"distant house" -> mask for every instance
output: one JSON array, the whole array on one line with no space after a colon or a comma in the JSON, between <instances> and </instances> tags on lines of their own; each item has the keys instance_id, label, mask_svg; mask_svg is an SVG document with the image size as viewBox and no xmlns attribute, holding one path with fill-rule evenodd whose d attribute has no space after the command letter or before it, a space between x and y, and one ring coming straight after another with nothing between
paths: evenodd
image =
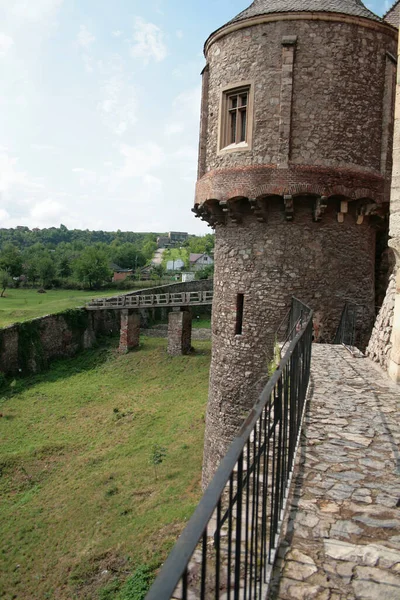
<instances>
[{"instance_id":1,"label":"distant house","mask_svg":"<svg viewBox=\"0 0 400 600\"><path fill-rule=\"evenodd\" d=\"M157 239L157 248L164 248L175 247L180 246L185 243L188 238L188 232L170 232L164 236L159 236Z\"/></svg>"},{"instance_id":2,"label":"distant house","mask_svg":"<svg viewBox=\"0 0 400 600\"><path fill-rule=\"evenodd\" d=\"M146 265L145 266L141 268L140 273L141 274L140 277L142 280L146 280L150 279L154 266L151 262L150 264Z\"/></svg>"},{"instance_id":3,"label":"distant house","mask_svg":"<svg viewBox=\"0 0 400 600\"><path fill-rule=\"evenodd\" d=\"M212 257L206 253L200 254L195 253L191 253L189 261L191 268L196 271L204 268L204 267L213 265L214 261Z\"/></svg>"},{"instance_id":4,"label":"distant house","mask_svg":"<svg viewBox=\"0 0 400 600\"><path fill-rule=\"evenodd\" d=\"M113 272L113 276L112 281L115 282L124 281L128 276L132 276L133 274L133 270L131 269L124 269L120 267L117 264L113 263L109 266Z\"/></svg>"},{"instance_id":5,"label":"distant house","mask_svg":"<svg viewBox=\"0 0 400 600\"><path fill-rule=\"evenodd\" d=\"M188 237L188 233L186 232L169 232L168 234L169 240L171 245L180 245L184 243L187 239Z\"/></svg>"},{"instance_id":6,"label":"distant house","mask_svg":"<svg viewBox=\"0 0 400 600\"><path fill-rule=\"evenodd\" d=\"M178 258L178 259L167 261L166 268L167 271L174 271L181 270L184 268L185 264L183 260Z\"/></svg>"},{"instance_id":7,"label":"distant house","mask_svg":"<svg viewBox=\"0 0 400 600\"><path fill-rule=\"evenodd\" d=\"M168 246L169 244L169 237L167 236L159 236L157 239L157 248L164 248Z\"/></svg>"}]
</instances>

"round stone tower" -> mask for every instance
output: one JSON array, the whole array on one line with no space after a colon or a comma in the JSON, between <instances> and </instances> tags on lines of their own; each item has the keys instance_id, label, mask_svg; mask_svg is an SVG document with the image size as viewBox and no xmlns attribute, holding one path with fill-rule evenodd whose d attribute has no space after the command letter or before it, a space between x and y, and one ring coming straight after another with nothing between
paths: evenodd
<instances>
[{"instance_id":1,"label":"round stone tower","mask_svg":"<svg viewBox=\"0 0 400 600\"><path fill-rule=\"evenodd\" d=\"M198 179L194 212L216 229L213 323L213 346L203 474L205 485L209 480L263 385L277 327L287 312L293 294L315 310L315 336L320 341L332 341L346 300L360 305L360 339L366 342L374 319L374 287L376 222L382 217L389 199L397 36L397 30L366 9L361 0L257 0L246 10L211 35L205 45L206 66L203 72L203 82Z\"/></svg>"}]
</instances>

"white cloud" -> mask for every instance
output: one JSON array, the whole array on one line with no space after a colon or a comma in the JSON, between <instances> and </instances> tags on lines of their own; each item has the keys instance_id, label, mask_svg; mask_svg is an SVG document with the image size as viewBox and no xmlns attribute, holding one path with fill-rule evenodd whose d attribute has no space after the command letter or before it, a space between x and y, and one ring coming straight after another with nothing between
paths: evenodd
<instances>
[{"instance_id":1,"label":"white cloud","mask_svg":"<svg viewBox=\"0 0 400 600\"><path fill-rule=\"evenodd\" d=\"M10 217L10 214L4 209L0 209L0 227L3 226L2 224L7 221Z\"/></svg>"},{"instance_id":2,"label":"white cloud","mask_svg":"<svg viewBox=\"0 0 400 600\"><path fill-rule=\"evenodd\" d=\"M171 122L166 125L164 131L165 135L170 136L182 133L184 130L184 124L180 122Z\"/></svg>"},{"instance_id":3,"label":"white cloud","mask_svg":"<svg viewBox=\"0 0 400 600\"><path fill-rule=\"evenodd\" d=\"M96 39L94 35L89 31L85 25L81 25L80 28L76 41L77 45L85 49L87 49L94 43Z\"/></svg>"},{"instance_id":4,"label":"white cloud","mask_svg":"<svg viewBox=\"0 0 400 600\"><path fill-rule=\"evenodd\" d=\"M57 222L57 219L62 217L66 212L66 207L60 203L51 199L47 199L34 205L31 210L30 215L32 219L37 225L46 226L51 224Z\"/></svg>"},{"instance_id":5,"label":"white cloud","mask_svg":"<svg viewBox=\"0 0 400 600\"><path fill-rule=\"evenodd\" d=\"M0 0L0 7L9 12L14 17L20 20L41 21L46 18L51 17L59 9L63 2L63 0L14 0Z\"/></svg>"},{"instance_id":6,"label":"white cloud","mask_svg":"<svg viewBox=\"0 0 400 600\"><path fill-rule=\"evenodd\" d=\"M118 30L114 30L116 31L112 31L112 35L117 38L121 36L122 35L122 31Z\"/></svg>"},{"instance_id":7,"label":"white cloud","mask_svg":"<svg viewBox=\"0 0 400 600\"><path fill-rule=\"evenodd\" d=\"M72 172L77 175L79 182L80 186L84 187L87 186L92 186L98 183L99 178L97 174L94 170L78 167L72 169Z\"/></svg>"},{"instance_id":8,"label":"white cloud","mask_svg":"<svg viewBox=\"0 0 400 600\"><path fill-rule=\"evenodd\" d=\"M0 148L0 194L7 194L15 186L27 185L27 174L19 170L18 165L18 159L15 157L11 157L5 148Z\"/></svg>"},{"instance_id":9,"label":"white cloud","mask_svg":"<svg viewBox=\"0 0 400 600\"><path fill-rule=\"evenodd\" d=\"M165 160L165 154L163 150L158 144L152 142L148 142L140 146L132 146L125 144L121 144L119 150L124 159L124 164L117 174L122 178L144 177L148 175L155 169L161 167Z\"/></svg>"},{"instance_id":10,"label":"white cloud","mask_svg":"<svg viewBox=\"0 0 400 600\"><path fill-rule=\"evenodd\" d=\"M197 86L197 87L187 91L183 92L176 97L173 103L173 105L177 108L183 113L189 113L193 117L199 120L200 113L201 87L202 86Z\"/></svg>"},{"instance_id":11,"label":"white cloud","mask_svg":"<svg viewBox=\"0 0 400 600\"><path fill-rule=\"evenodd\" d=\"M135 20L133 39L133 44L131 45L130 52L132 57L142 59L146 65L152 59L159 63L167 57L167 49L164 40L164 35L161 29L156 25L146 21L138 16Z\"/></svg>"},{"instance_id":12,"label":"white cloud","mask_svg":"<svg viewBox=\"0 0 400 600\"><path fill-rule=\"evenodd\" d=\"M12 37L4 33L0 32L0 57L4 57L9 51L14 44L14 41Z\"/></svg>"},{"instance_id":13,"label":"white cloud","mask_svg":"<svg viewBox=\"0 0 400 600\"><path fill-rule=\"evenodd\" d=\"M35 143L33 143L30 145L33 150L44 151L54 151L56 150L55 146L54 146L47 144Z\"/></svg>"},{"instance_id":14,"label":"white cloud","mask_svg":"<svg viewBox=\"0 0 400 600\"><path fill-rule=\"evenodd\" d=\"M87 73L94 73L94 60L91 53L92 51L91 47L96 40L95 36L91 33L85 25L80 25L80 29L75 42L78 47L82 50L82 58L85 69Z\"/></svg>"},{"instance_id":15,"label":"white cloud","mask_svg":"<svg viewBox=\"0 0 400 600\"><path fill-rule=\"evenodd\" d=\"M29 203L31 198L35 198L39 192L43 191L43 182L38 178L30 178L27 173L20 168L18 158L10 154L6 148L0 146L0 202L5 208L8 204L10 210L14 209L16 205L25 205Z\"/></svg>"},{"instance_id":16,"label":"white cloud","mask_svg":"<svg viewBox=\"0 0 400 600\"><path fill-rule=\"evenodd\" d=\"M97 107L102 117L104 124L116 135L121 136L132 126L137 122L137 108L136 95L133 86L127 83L127 77L122 67L113 65L115 66L110 69L115 71L102 82L102 100L98 103Z\"/></svg>"},{"instance_id":17,"label":"white cloud","mask_svg":"<svg viewBox=\"0 0 400 600\"><path fill-rule=\"evenodd\" d=\"M176 32L176 36L178 39L182 39L184 36L184 34L182 30L177 30Z\"/></svg>"}]
</instances>

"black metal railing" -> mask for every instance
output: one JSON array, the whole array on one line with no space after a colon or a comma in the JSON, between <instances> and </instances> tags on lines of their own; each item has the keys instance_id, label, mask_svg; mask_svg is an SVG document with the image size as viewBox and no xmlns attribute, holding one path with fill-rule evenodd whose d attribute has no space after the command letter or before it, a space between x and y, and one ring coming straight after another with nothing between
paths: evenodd
<instances>
[{"instance_id":1,"label":"black metal railing","mask_svg":"<svg viewBox=\"0 0 400 600\"><path fill-rule=\"evenodd\" d=\"M341 318L334 341L334 344L342 344L352 351L356 344L356 324L357 320L358 306L347 301L342 312Z\"/></svg>"},{"instance_id":2,"label":"black metal railing","mask_svg":"<svg viewBox=\"0 0 400 600\"><path fill-rule=\"evenodd\" d=\"M299 321L294 318L292 324L301 322L300 329L295 325L295 333L283 358L229 449L187 526L172 551L145 600L198 599L258 600L264 598L276 552L283 515L293 470L296 450L298 445L309 379L312 341L312 311L303 305L307 316Z\"/></svg>"},{"instance_id":3,"label":"black metal railing","mask_svg":"<svg viewBox=\"0 0 400 600\"><path fill-rule=\"evenodd\" d=\"M277 341L280 345L282 354L284 353L289 344L303 327L309 316L311 309L306 305L296 298L292 297L290 309L289 309L277 330L276 335Z\"/></svg>"}]
</instances>

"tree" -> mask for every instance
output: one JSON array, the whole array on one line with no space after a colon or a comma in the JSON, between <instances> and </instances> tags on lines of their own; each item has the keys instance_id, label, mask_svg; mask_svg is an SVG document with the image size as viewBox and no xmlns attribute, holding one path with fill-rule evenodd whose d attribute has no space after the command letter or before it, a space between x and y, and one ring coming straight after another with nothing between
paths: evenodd
<instances>
[{"instance_id":1,"label":"tree","mask_svg":"<svg viewBox=\"0 0 400 600\"><path fill-rule=\"evenodd\" d=\"M64 255L59 260L57 269L58 273L58 275L62 278L67 278L71 275L72 271L70 262L70 258L68 256Z\"/></svg>"},{"instance_id":2,"label":"tree","mask_svg":"<svg viewBox=\"0 0 400 600\"><path fill-rule=\"evenodd\" d=\"M157 244L154 240L149 239L143 244L142 249L142 250L144 257L148 260L150 260L153 256L157 248Z\"/></svg>"},{"instance_id":3,"label":"tree","mask_svg":"<svg viewBox=\"0 0 400 600\"><path fill-rule=\"evenodd\" d=\"M7 287L9 287L11 280L10 276L8 272L4 270L0 270L0 288L2 289L0 297L4 297L4 293Z\"/></svg>"},{"instance_id":4,"label":"tree","mask_svg":"<svg viewBox=\"0 0 400 600\"><path fill-rule=\"evenodd\" d=\"M33 256L31 258L24 261L23 268L23 272L29 282L34 286L39 275L38 272L38 261L37 257Z\"/></svg>"},{"instance_id":5,"label":"tree","mask_svg":"<svg viewBox=\"0 0 400 600\"><path fill-rule=\"evenodd\" d=\"M130 243L125 243L114 247L113 245L111 252L111 256L113 261L122 268L131 269L135 270L136 268L144 265L146 261L144 255L138 250L134 244Z\"/></svg>"},{"instance_id":6,"label":"tree","mask_svg":"<svg viewBox=\"0 0 400 600\"><path fill-rule=\"evenodd\" d=\"M8 272L11 277L19 277L22 272L22 255L18 247L17 247L12 244L6 243L0 252L0 269Z\"/></svg>"},{"instance_id":7,"label":"tree","mask_svg":"<svg viewBox=\"0 0 400 600\"><path fill-rule=\"evenodd\" d=\"M111 277L111 272L108 265L108 257L106 253L103 249L93 246L88 246L82 253L75 263L75 270L79 281L88 283L90 289L91 289L100 285Z\"/></svg>"},{"instance_id":8,"label":"tree","mask_svg":"<svg viewBox=\"0 0 400 600\"><path fill-rule=\"evenodd\" d=\"M44 256L39 258L37 262L37 270L42 286L46 287L50 286L53 281L55 277L56 271L55 265L52 259L48 256Z\"/></svg>"},{"instance_id":9,"label":"tree","mask_svg":"<svg viewBox=\"0 0 400 600\"><path fill-rule=\"evenodd\" d=\"M165 273L165 269L163 265L159 264L160 265L154 265L152 269L152 274L159 278L162 278Z\"/></svg>"},{"instance_id":10,"label":"tree","mask_svg":"<svg viewBox=\"0 0 400 600\"><path fill-rule=\"evenodd\" d=\"M202 269L196 272L196 278L200 280L208 279L213 277L214 275L214 265L210 265L206 266Z\"/></svg>"},{"instance_id":11,"label":"tree","mask_svg":"<svg viewBox=\"0 0 400 600\"><path fill-rule=\"evenodd\" d=\"M209 254L213 250L215 243L215 234L207 234L203 236L190 236L185 243L186 247L190 253L196 253L201 254L205 253Z\"/></svg>"},{"instance_id":12,"label":"tree","mask_svg":"<svg viewBox=\"0 0 400 600\"><path fill-rule=\"evenodd\" d=\"M154 444L151 451L150 458L150 464L152 464L154 468L155 476L156 481L158 478L158 467L164 460L167 454L166 448L163 447L158 444Z\"/></svg>"}]
</instances>

